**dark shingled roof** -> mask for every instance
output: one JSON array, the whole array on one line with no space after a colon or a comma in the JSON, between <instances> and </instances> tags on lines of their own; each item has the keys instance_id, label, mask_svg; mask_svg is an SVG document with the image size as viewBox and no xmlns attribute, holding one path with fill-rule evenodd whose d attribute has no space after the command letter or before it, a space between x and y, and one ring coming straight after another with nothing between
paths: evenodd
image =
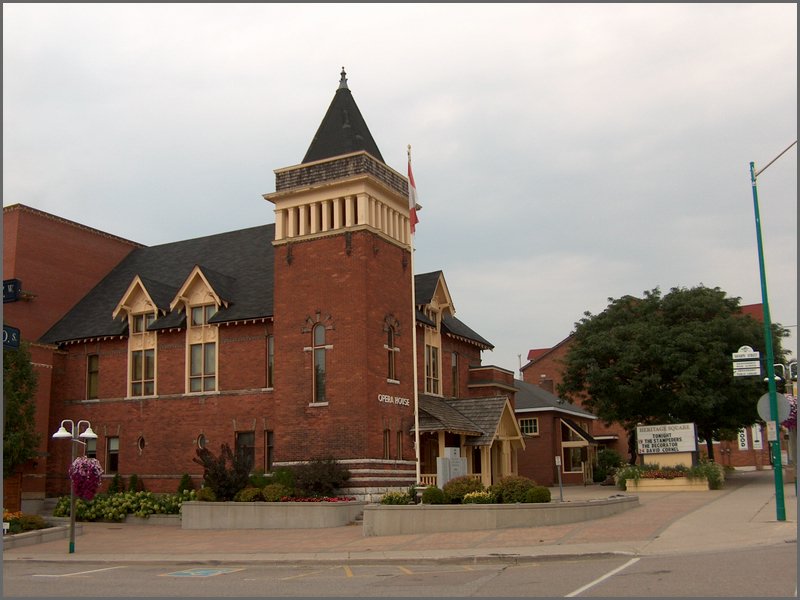
<instances>
[{"instance_id":1,"label":"dark shingled roof","mask_svg":"<svg viewBox=\"0 0 800 600\"><path fill-rule=\"evenodd\" d=\"M212 322L222 322L269 317L273 316L274 254L272 243L274 239L274 224L261 226L156 246L135 249L41 338L42 342L55 344L67 341L126 334L127 330L127 319L112 319L112 313L135 276L139 276L159 308L168 310L168 305L194 268L198 264L213 287L230 305L214 315ZM158 319L149 329L181 326L185 321L185 314L174 311Z\"/></svg>"},{"instance_id":2,"label":"dark shingled roof","mask_svg":"<svg viewBox=\"0 0 800 600\"><path fill-rule=\"evenodd\" d=\"M415 302L417 306L429 304L432 300L435 292L438 281L442 274L441 269L433 272L415 275Z\"/></svg>"},{"instance_id":3,"label":"dark shingled roof","mask_svg":"<svg viewBox=\"0 0 800 600\"><path fill-rule=\"evenodd\" d=\"M494 349L493 345L453 315L443 314L442 323L443 332L467 339L486 349ZM424 306L432 301L439 281L443 274L441 270L415 275L415 302L417 306ZM417 321L430 326L435 326L427 317L421 318L422 312L417 310Z\"/></svg>"},{"instance_id":4,"label":"dark shingled roof","mask_svg":"<svg viewBox=\"0 0 800 600\"><path fill-rule=\"evenodd\" d=\"M507 397L474 398L463 398L450 401L450 405L479 426L483 432L481 436L465 440L465 445L478 446L491 445L497 431L503 412L504 407L507 401Z\"/></svg>"},{"instance_id":5,"label":"dark shingled roof","mask_svg":"<svg viewBox=\"0 0 800 600\"><path fill-rule=\"evenodd\" d=\"M444 430L474 436L483 435L483 430L476 424L453 407L449 400L438 397L420 394L418 398L419 404L419 414L420 432Z\"/></svg>"},{"instance_id":6,"label":"dark shingled roof","mask_svg":"<svg viewBox=\"0 0 800 600\"><path fill-rule=\"evenodd\" d=\"M444 332L460 337L465 338L485 347L487 349L494 349L493 345L478 334L457 318L446 313L442 318L442 324Z\"/></svg>"},{"instance_id":7,"label":"dark shingled roof","mask_svg":"<svg viewBox=\"0 0 800 600\"><path fill-rule=\"evenodd\" d=\"M596 418L592 413L576 405L564 400L536 385L515 379L514 384L517 391L515 397L515 410L519 411L522 409L551 409L570 413L581 417Z\"/></svg>"},{"instance_id":8,"label":"dark shingled roof","mask_svg":"<svg viewBox=\"0 0 800 600\"><path fill-rule=\"evenodd\" d=\"M433 396L420 394L418 398L419 404L419 418L420 432L431 432L443 430L466 435L465 445L476 446L491 445L499 425L507 399L506 397L499 397L447 399Z\"/></svg>"},{"instance_id":9,"label":"dark shingled roof","mask_svg":"<svg viewBox=\"0 0 800 600\"><path fill-rule=\"evenodd\" d=\"M341 74L340 84L328 109L302 161L303 164L359 151L365 151L380 161L385 162L347 85L346 74L343 67Z\"/></svg>"}]
</instances>

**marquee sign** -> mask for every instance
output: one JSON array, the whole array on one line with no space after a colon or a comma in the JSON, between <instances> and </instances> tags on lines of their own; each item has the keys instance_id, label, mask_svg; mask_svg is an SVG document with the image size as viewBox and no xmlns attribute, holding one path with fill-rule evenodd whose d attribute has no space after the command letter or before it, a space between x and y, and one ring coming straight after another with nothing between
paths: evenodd
<instances>
[{"instance_id":1,"label":"marquee sign","mask_svg":"<svg viewBox=\"0 0 800 600\"><path fill-rule=\"evenodd\" d=\"M685 423L683 424L674 424L647 426L640 426L636 427L637 445L638 454L649 454L691 452L696 451L696 432L694 423Z\"/></svg>"}]
</instances>

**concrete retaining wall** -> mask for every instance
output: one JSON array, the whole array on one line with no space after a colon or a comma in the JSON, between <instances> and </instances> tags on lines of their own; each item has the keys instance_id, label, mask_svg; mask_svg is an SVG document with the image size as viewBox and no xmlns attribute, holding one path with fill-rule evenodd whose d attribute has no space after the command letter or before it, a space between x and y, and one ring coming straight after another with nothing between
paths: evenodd
<instances>
[{"instance_id":1,"label":"concrete retaining wall","mask_svg":"<svg viewBox=\"0 0 800 600\"><path fill-rule=\"evenodd\" d=\"M190 501L182 503L181 518L181 528L186 529L296 529L337 527L347 525L355 521L363 511L367 503L360 501L338 502L210 502Z\"/></svg>"},{"instance_id":2,"label":"concrete retaining wall","mask_svg":"<svg viewBox=\"0 0 800 600\"><path fill-rule=\"evenodd\" d=\"M138 517L130 514L125 517L123 522L126 524L139 525L180 526L181 524L181 515L152 514L147 517Z\"/></svg>"},{"instance_id":3,"label":"concrete retaining wall","mask_svg":"<svg viewBox=\"0 0 800 600\"><path fill-rule=\"evenodd\" d=\"M52 527L16 534L7 534L3 536L3 548L8 549L42 543L56 540L69 538L69 525ZM82 525L76 522L75 531L76 537L82 533Z\"/></svg>"},{"instance_id":4,"label":"concrete retaining wall","mask_svg":"<svg viewBox=\"0 0 800 600\"><path fill-rule=\"evenodd\" d=\"M621 496L607 499L576 502L556 502L536 504L521 504L415 505L369 505L364 508L363 527L364 536L419 534L438 532L486 530L520 527L532 527L570 523L605 517L637 507L640 499L636 496Z\"/></svg>"}]
</instances>

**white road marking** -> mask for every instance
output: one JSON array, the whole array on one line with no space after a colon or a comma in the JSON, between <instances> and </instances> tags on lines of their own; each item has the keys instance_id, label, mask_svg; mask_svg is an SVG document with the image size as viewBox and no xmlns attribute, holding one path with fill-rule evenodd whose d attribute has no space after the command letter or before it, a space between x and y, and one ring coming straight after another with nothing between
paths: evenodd
<instances>
[{"instance_id":1,"label":"white road marking","mask_svg":"<svg viewBox=\"0 0 800 600\"><path fill-rule=\"evenodd\" d=\"M111 567L92 570L72 573L60 574L34 574L33 577L54 577L52 578L66 577L82 575L122 568L125 568L125 566L114 566L116 567Z\"/></svg>"},{"instance_id":2,"label":"white road marking","mask_svg":"<svg viewBox=\"0 0 800 600\"><path fill-rule=\"evenodd\" d=\"M640 560L640 558L633 558L623 565L609 572L597 579L566 595L565 597L574 597L594 586L611 577L617 573L634 564Z\"/></svg>"}]
</instances>

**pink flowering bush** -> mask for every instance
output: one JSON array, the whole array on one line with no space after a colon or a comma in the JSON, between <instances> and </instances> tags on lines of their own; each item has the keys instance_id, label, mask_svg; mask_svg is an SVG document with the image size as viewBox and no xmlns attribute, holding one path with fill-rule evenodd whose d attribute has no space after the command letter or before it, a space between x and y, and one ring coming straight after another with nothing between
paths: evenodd
<instances>
[{"instance_id":1,"label":"pink flowering bush","mask_svg":"<svg viewBox=\"0 0 800 600\"><path fill-rule=\"evenodd\" d=\"M797 426L797 400L793 395L785 394L790 403L790 410L789 417L781 423L781 425L791 431L796 430Z\"/></svg>"},{"instance_id":2,"label":"pink flowering bush","mask_svg":"<svg viewBox=\"0 0 800 600\"><path fill-rule=\"evenodd\" d=\"M71 465L69 469L69 476L72 482L73 488L76 496L85 500L91 500L96 494L101 484L101 477L104 472L98 460L93 458L82 457L78 457Z\"/></svg>"}]
</instances>

